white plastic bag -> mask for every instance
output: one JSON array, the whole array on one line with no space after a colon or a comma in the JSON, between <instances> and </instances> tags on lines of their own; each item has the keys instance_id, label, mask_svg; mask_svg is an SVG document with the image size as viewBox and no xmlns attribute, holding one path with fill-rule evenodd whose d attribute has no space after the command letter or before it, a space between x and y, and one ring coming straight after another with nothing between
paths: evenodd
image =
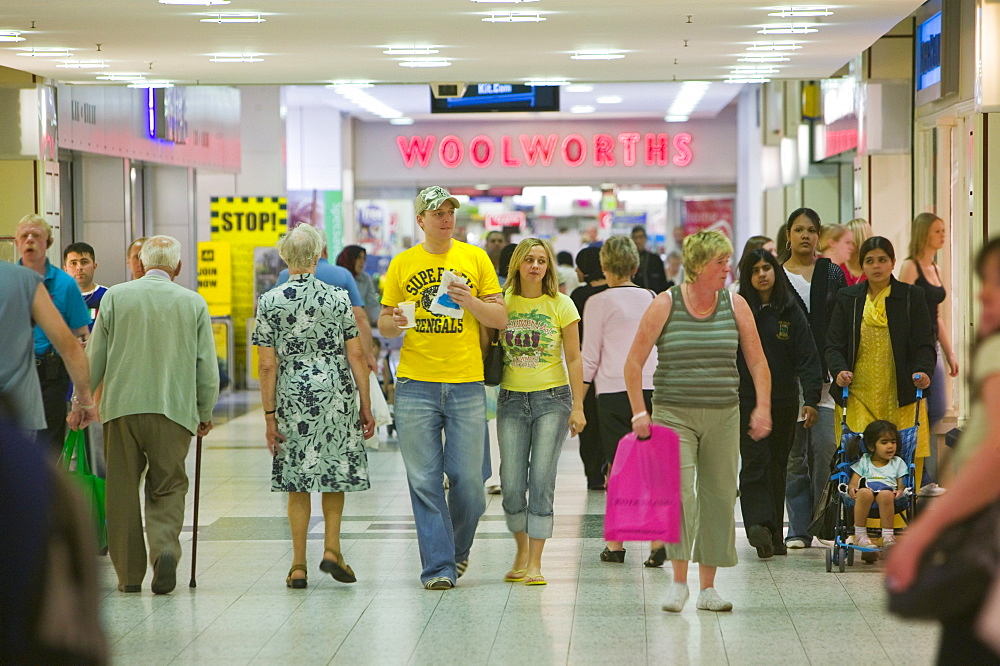
<instances>
[{"instance_id":1,"label":"white plastic bag","mask_svg":"<svg viewBox=\"0 0 1000 666\"><path fill-rule=\"evenodd\" d=\"M444 316L449 316L458 319L462 319L465 310L448 295L448 287L452 284L457 282L466 283L465 278L457 275L449 270L444 270L441 279L438 289L429 309L431 313Z\"/></svg>"},{"instance_id":2,"label":"white plastic bag","mask_svg":"<svg viewBox=\"0 0 1000 666\"><path fill-rule=\"evenodd\" d=\"M369 381L371 410L376 426L384 426L392 423L392 417L391 413L376 376L374 372L370 372Z\"/></svg>"}]
</instances>

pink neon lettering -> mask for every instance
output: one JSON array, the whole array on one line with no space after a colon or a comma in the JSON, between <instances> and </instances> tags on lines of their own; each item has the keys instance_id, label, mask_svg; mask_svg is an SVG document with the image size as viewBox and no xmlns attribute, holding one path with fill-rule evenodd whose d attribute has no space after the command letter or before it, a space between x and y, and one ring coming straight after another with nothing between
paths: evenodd
<instances>
[{"instance_id":1,"label":"pink neon lettering","mask_svg":"<svg viewBox=\"0 0 1000 666\"><path fill-rule=\"evenodd\" d=\"M481 168L488 167L494 159L495 149L494 143L490 137L483 135L478 135L471 140L469 146L469 156L474 166Z\"/></svg>"},{"instance_id":2,"label":"pink neon lettering","mask_svg":"<svg viewBox=\"0 0 1000 666\"><path fill-rule=\"evenodd\" d=\"M512 153L512 141L510 135L503 135L501 138L501 164L506 167L519 167L522 163L521 159L513 156Z\"/></svg>"},{"instance_id":3,"label":"pink neon lettering","mask_svg":"<svg viewBox=\"0 0 1000 666\"><path fill-rule=\"evenodd\" d=\"M594 144L594 155L593 162L594 166L615 166L614 148L615 144L613 137L607 134L595 134L593 142Z\"/></svg>"},{"instance_id":4,"label":"pink neon lettering","mask_svg":"<svg viewBox=\"0 0 1000 666\"><path fill-rule=\"evenodd\" d=\"M562 158L566 165L572 167L577 167L582 165L586 161L587 145L583 137L578 134L571 134L566 136L562 143L561 148ZM575 151L570 149L575 145L576 147ZM576 156L572 156L575 152Z\"/></svg>"},{"instance_id":5,"label":"pink neon lettering","mask_svg":"<svg viewBox=\"0 0 1000 666\"><path fill-rule=\"evenodd\" d=\"M461 163L464 156L464 147L461 140L457 136L449 135L442 138L439 146L438 153L439 159L444 166L448 168L457 168Z\"/></svg>"},{"instance_id":6,"label":"pink neon lettering","mask_svg":"<svg viewBox=\"0 0 1000 666\"><path fill-rule=\"evenodd\" d=\"M634 166L636 162L636 144L638 143L640 136L638 132L628 132L618 134L618 141L622 144L623 150L623 164L626 166Z\"/></svg>"},{"instance_id":7,"label":"pink neon lettering","mask_svg":"<svg viewBox=\"0 0 1000 666\"><path fill-rule=\"evenodd\" d=\"M413 136L409 137L397 136L396 141L406 167L411 169L414 165L415 161L419 160L420 167L424 167L428 166L429 161L432 150L437 137L433 135L428 135L425 137Z\"/></svg>"},{"instance_id":8,"label":"pink neon lettering","mask_svg":"<svg viewBox=\"0 0 1000 666\"><path fill-rule=\"evenodd\" d=\"M675 154L672 160L675 165L679 167L685 167L691 163L693 156L690 146L693 137L688 133L679 133L674 136L673 145Z\"/></svg>"},{"instance_id":9,"label":"pink neon lettering","mask_svg":"<svg viewBox=\"0 0 1000 666\"><path fill-rule=\"evenodd\" d=\"M537 134L530 137L525 134L520 134L519 139L522 150L529 165L533 167L540 156L543 166L549 166L553 156L556 143L558 139L558 134L550 134L546 137Z\"/></svg>"},{"instance_id":10,"label":"pink neon lettering","mask_svg":"<svg viewBox=\"0 0 1000 666\"><path fill-rule=\"evenodd\" d=\"M647 133L645 136L646 155L645 160L646 165L666 166L668 163L669 141L669 135L664 133Z\"/></svg>"}]
</instances>

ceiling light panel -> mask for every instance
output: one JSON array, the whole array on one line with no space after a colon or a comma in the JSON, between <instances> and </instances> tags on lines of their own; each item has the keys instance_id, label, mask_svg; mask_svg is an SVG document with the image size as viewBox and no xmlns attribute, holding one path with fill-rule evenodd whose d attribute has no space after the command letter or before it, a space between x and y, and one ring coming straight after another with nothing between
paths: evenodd
<instances>
[{"instance_id":1,"label":"ceiling light panel","mask_svg":"<svg viewBox=\"0 0 1000 666\"><path fill-rule=\"evenodd\" d=\"M690 116L701 101L711 86L711 83L704 81L688 81L683 83L677 95L671 104L667 111L667 116Z\"/></svg>"},{"instance_id":2,"label":"ceiling light panel","mask_svg":"<svg viewBox=\"0 0 1000 666\"><path fill-rule=\"evenodd\" d=\"M391 47L382 51L382 53L386 55L404 55L408 56L421 55L433 55L439 53L438 49L426 47Z\"/></svg>"},{"instance_id":3,"label":"ceiling light panel","mask_svg":"<svg viewBox=\"0 0 1000 666\"><path fill-rule=\"evenodd\" d=\"M779 8L775 11L769 13L768 16L783 18L800 18L823 17L830 16L834 13L824 6L792 6Z\"/></svg>"},{"instance_id":4,"label":"ceiling light panel","mask_svg":"<svg viewBox=\"0 0 1000 666\"><path fill-rule=\"evenodd\" d=\"M547 20L546 18L541 16L539 12L509 11L511 12L492 12L491 15L482 19L483 22L504 23L512 23L541 22Z\"/></svg>"},{"instance_id":5,"label":"ceiling light panel","mask_svg":"<svg viewBox=\"0 0 1000 666\"><path fill-rule=\"evenodd\" d=\"M210 59L211 62L220 63L252 63L263 62L263 58L258 54L215 54Z\"/></svg>"},{"instance_id":6,"label":"ceiling light panel","mask_svg":"<svg viewBox=\"0 0 1000 666\"><path fill-rule=\"evenodd\" d=\"M763 26L758 30L758 34L772 35L791 34L810 34L818 32L818 29L814 27L814 24L784 24L778 25Z\"/></svg>"},{"instance_id":7,"label":"ceiling light panel","mask_svg":"<svg viewBox=\"0 0 1000 666\"><path fill-rule=\"evenodd\" d=\"M107 73L96 76L96 79L103 81L126 82L130 82L142 80L146 77L141 73Z\"/></svg>"},{"instance_id":8,"label":"ceiling light panel","mask_svg":"<svg viewBox=\"0 0 1000 666\"><path fill-rule=\"evenodd\" d=\"M596 98L596 102L600 104L618 104L622 103L623 99L621 96L615 95L608 95L604 96L600 96Z\"/></svg>"},{"instance_id":9,"label":"ceiling light panel","mask_svg":"<svg viewBox=\"0 0 1000 666\"><path fill-rule=\"evenodd\" d=\"M564 80L530 80L525 82L525 85L536 87L555 86L569 86L571 82Z\"/></svg>"},{"instance_id":10,"label":"ceiling light panel","mask_svg":"<svg viewBox=\"0 0 1000 666\"><path fill-rule=\"evenodd\" d=\"M567 86L566 86L562 92L573 93L588 93L593 92L594 88L593 85L587 84L572 84Z\"/></svg>"},{"instance_id":11,"label":"ceiling light panel","mask_svg":"<svg viewBox=\"0 0 1000 666\"><path fill-rule=\"evenodd\" d=\"M612 51L577 51L571 57L571 59L578 60L608 60L621 59L625 57L624 53Z\"/></svg>"},{"instance_id":12,"label":"ceiling light panel","mask_svg":"<svg viewBox=\"0 0 1000 666\"><path fill-rule=\"evenodd\" d=\"M26 39L21 36L21 31L13 30L0 30L0 42L18 42L23 41Z\"/></svg>"},{"instance_id":13,"label":"ceiling light panel","mask_svg":"<svg viewBox=\"0 0 1000 666\"><path fill-rule=\"evenodd\" d=\"M230 0L159 0L160 4L173 5L206 6L222 5L226 5L230 4Z\"/></svg>"},{"instance_id":14,"label":"ceiling light panel","mask_svg":"<svg viewBox=\"0 0 1000 666\"><path fill-rule=\"evenodd\" d=\"M575 105L570 108L570 112L576 114L583 114L592 113L597 109L593 106L589 105Z\"/></svg>"},{"instance_id":15,"label":"ceiling light panel","mask_svg":"<svg viewBox=\"0 0 1000 666\"><path fill-rule=\"evenodd\" d=\"M110 66L103 61L97 60L68 60L56 66L60 68L73 69L104 69Z\"/></svg>"},{"instance_id":16,"label":"ceiling light panel","mask_svg":"<svg viewBox=\"0 0 1000 666\"><path fill-rule=\"evenodd\" d=\"M229 13L217 13L208 15L208 17L200 19L201 22L222 24L225 23L262 23L266 21L259 13L237 12Z\"/></svg>"},{"instance_id":17,"label":"ceiling light panel","mask_svg":"<svg viewBox=\"0 0 1000 666\"><path fill-rule=\"evenodd\" d=\"M754 52L778 52L799 50L803 47L800 42L787 40L785 41L770 41L754 42L752 45L747 47L747 51Z\"/></svg>"},{"instance_id":18,"label":"ceiling light panel","mask_svg":"<svg viewBox=\"0 0 1000 666\"><path fill-rule=\"evenodd\" d=\"M385 119L402 119L405 114L387 105L366 92L360 87L348 85L333 86L333 90L357 106L372 114Z\"/></svg>"},{"instance_id":19,"label":"ceiling light panel","mask_svg":"<svg viewBox=\"0 0 1000 666\"><path fill-rule=\"evenodd\" d=\"M20 50L17 56L32 57L65 58L72 58L72 54L68 49L62 48L25 48Z\"/></svg>"},{"instance_id":20,"label":"ceiling light panel","mask_svg":"<svg viewBox=\"0 0 1000 666\"><path fill-rule=\"evenodd\" d=\"M399 66L413 68L423 68L446 67L451 66L451 62L444 59L433 59L429 58L425 59L406 60L399 63Z\"/></svg>"}]
</instances>

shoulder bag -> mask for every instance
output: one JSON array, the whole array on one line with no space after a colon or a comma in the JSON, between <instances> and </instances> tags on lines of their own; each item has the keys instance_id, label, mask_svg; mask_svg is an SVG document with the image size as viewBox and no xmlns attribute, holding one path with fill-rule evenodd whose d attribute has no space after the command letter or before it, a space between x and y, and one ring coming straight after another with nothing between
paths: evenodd
<instances>
[{"instance_id":1,"label":"shoulder bag","mask_svg":"<svg viewBox=\"0 0 1000 666\"><path fill-rule=\"evenodd\" d=\"M501 383L503 372L504 363L503 354L503 349L499 342L499 330L495 330L490 343L489 349L484 359L484 384L487 386L497 386Z\"/></svg>"},{"instance_id":2,"label":"shoulder bag","mask_svg":"<svg viewBox=\"0 0 1000 666\"><path fill-rule=\"evenodd\" d=\"M901 592L889 592L889 611L899 616L910 619L926 619L944 622L972 617L982 606L998 569L1000 558L1000 545L998 539L1000 524L1000 500L995 502L977 513L944 529L935 541L922 556L916 578L909 588Z\"/></svg>"}]
</instances>

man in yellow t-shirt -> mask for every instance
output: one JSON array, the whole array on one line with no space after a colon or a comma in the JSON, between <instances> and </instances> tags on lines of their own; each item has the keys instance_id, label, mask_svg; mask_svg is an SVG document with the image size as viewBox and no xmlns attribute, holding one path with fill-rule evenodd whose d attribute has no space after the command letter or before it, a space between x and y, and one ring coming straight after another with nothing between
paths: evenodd
<instances>
[{"instance_id":1,"label":"man in yellow t-shirt","mask_svg":"<svg viewBox=\"0 0 1000 666\"><path fill-rule=\"evenodd\" d=\"M383 337L394 338L407 329L401 352L395 392L395 418L399 444L407 474L422 564L421 581L428 590L450 589L465 570L479 518L485 509L482 473L486 416L480 325L502 330L507 322L506 308L492 263L483 249L452 239L458 202L446 189L436 186L423 189L415 200L416 221L425 234L425 242L395 256L385 275L379 329ZM466 280L452 283L447 289L448 305L461 307L458 316L432 313L431 307L446 270ZM399 304L405 301L416 301L414 321L408 321ZM442 481L447 473L451 488L446 499Z\"/></svg>"}]
</instances>

